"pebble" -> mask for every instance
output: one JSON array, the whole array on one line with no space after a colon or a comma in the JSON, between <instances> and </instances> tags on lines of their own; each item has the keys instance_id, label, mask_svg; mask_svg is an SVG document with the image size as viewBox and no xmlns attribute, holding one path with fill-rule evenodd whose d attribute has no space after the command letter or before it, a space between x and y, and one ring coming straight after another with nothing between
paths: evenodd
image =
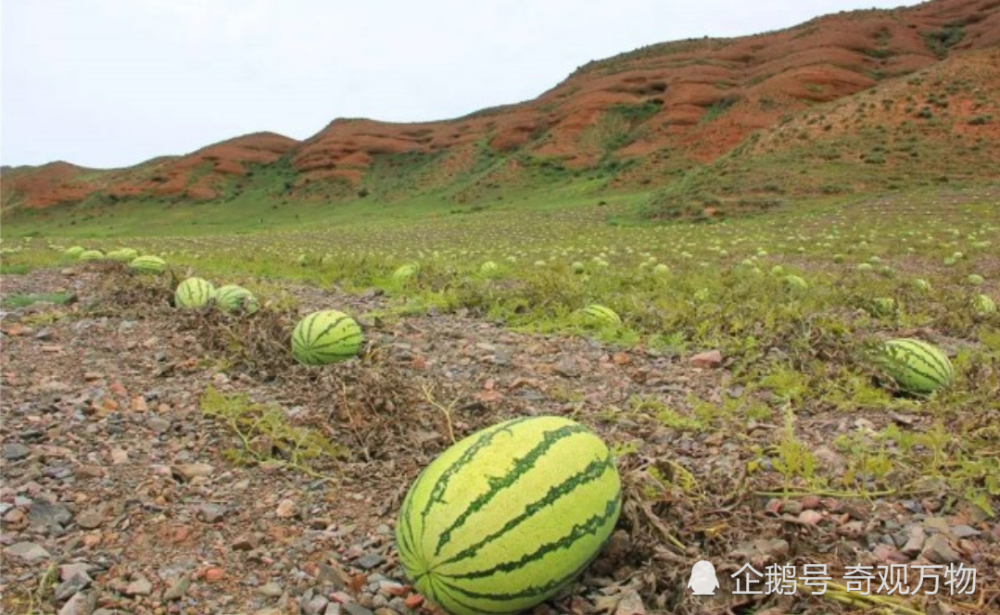
<instances>
[{"instance_id":1,"label":"pebble","mask_svg":"<svg viewBox=\"0 0 1000 615\"><path fill-rule=\"evenodd\" d=\"M276 510L276 515L280 518L290 518L296 516L297 512L297 505L292 499L284 499L279 504Z\"/></svg>"},{"instance_id":2,"label":"pebble","mask_svg":"<svg viewBox=\"0 0 1000 615\"><path fill-rule=\"evenodd\" d=\"M356 565L364 570L369 570L378 566L384 562L384 557L376 553L369 553L358 559L355 563Z\"/></svg>"},{"instance_id":3,"label":"pebble","mask_svg":"<svg viewBox=\"0 0 1000 615\"><path fill-rule=\"evenodd\" d=\"M187 575L183 575L173 582L165 592L163 598L164 601L173 601L178 600L186 594L190 585L190 579Z\"/></svg>"},{"instance_id":4,"label":"pebble","mask_svg":"<svg viewBox=\"0 0 1000 615\"><path fill-rule=\"evenodd\" d=\"M934 564L948 564L960 562L961 557L952 547L949 543L946 537L940 534L936 534L928 538L921 553L922 556Z\"/></svg>"},{"instance_id":5,"label":"pebble","mask_svg":"<svg viewBox=\"0 0 1000 615\"><path fill-rule=\"evenodd\" d=\"M128 584L124 592L126 595L133 596L147 596L151 594L153 587L151 582L144 577L140 576Z\"/></svg>"},{"instance_id":6,"label":"pebble","mask_svg":"<svg viewBox=\"0 0 1000 615\"><path fill-rule=\"evenodd\" d=\"M64 506L56 504L51 504L41 500L32 503L28 516L29 520L33 525L37 525L49 527L60 527L68 523L73 517L72 513Z\"/></svg>"},{"instance_id":7,"label":"pebble","mask_svg":"<svg viewBox=\"0 0 1000 615\"><path fill-rule=\"evenodd\" d=\"M269 597L278 597L282 595L283 591L280 585L274 582L270 582L258 588L258 592L263 595Z\"/></svg>"},{"instance_id":8,"label":"pebble","mask_svg":"<svg viewBox=\"0 0 1000 615\"><path fill-rule=\"evenodd\" d=\"M926 538L926 534L921 526L912 526L909 531L907 540L900 550L903 553L913 558L922 551Z\"/></svg>"},{"instance_id":9,"label":"pebble","mask_svg":"<svg viewBox=\"0 0 1000 615\"><path fill-rule=\"evenodd\" d=\"M2 451L2 456L4 460L14 461L23 459L29 456L31 452L31 449L25 445L18 443L3 444Z\"/></svg>"},{"instance_id":10,"label":"pebble","mask_svg":"<svg viewBox=\"0 0 1000 615\"><path fill-rule=\"evenodd\" d=\"M75 575L59 584L54 591L55 599L60 602L68 599L84 589L91 584L92 580L90 576L85 572L77 572Z\"/></svg>"},{"instance_id":11,"label":"pebble","mask_svg":"<svg viewBox=\"0 0 1000 615\"><path fill-rule=\"evenodd\" d=\"M189 464L180 464L172 467L173 473L186 481L190 481L198 477L208 477L214 472L215 468L211 465L203 463L193 463Z\"/></svg>"},{"instance_id":12,"label":"pebble","mask_svg":"<svg viewBox=\"0 0 1000 615\"><path fill-rule=\"evenodd\" d=\"M76 594L58 611L58 615L94 615L94 606L96 596L92 597L82 592Z\"/></svg>"},{"instance_id":13,"label":"pebble","mask_svg":"<svg viewBox=\"0 0 1000 615\"><path fill-rule=\"evenodd\" d=\"M205 503L200 506L198 510L198 514L202 520L208 523L215 523L221 521L227 513L228 511L226 507L221 505L209 503Z\"/></svg>"},{"instance_id":14,"label":"pebble","mask_svg":"<svg viewBox=\"0 0 1000 615\"><path fill-rule=\"evenodd\" d=\"M90 530L99 527L103 522L103 511L91 508L84 511L77 515L76 521L77 525L83 529Z\"/></svg>"}]
</instances>

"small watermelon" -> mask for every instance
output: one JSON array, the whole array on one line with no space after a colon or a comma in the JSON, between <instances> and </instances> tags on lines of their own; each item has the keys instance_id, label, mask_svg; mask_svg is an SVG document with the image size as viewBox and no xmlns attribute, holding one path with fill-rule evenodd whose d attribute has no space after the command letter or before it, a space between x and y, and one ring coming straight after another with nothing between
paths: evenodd
<instances>
[{"instance_id":1,"label":"small watermelon","mask_svg":"<svg viewBox=\"0 0 1000 615\"><path fill-rule=\"evenodd\" d=\"M603 327L617 326L622 324L620 316L613 310L607 307L596 304L592 304L583 309L578 312L578 317L586 326Z\"/></svg>"},{"instance_id":2,"label":"small watermelon","mask_svg":"<svg viewBox=\"0 0 1000 615\"><path fill-rule=\"evenodd\" d=\"M420 474L403 501L395 534L403 570L420 593L453 615L480 615L486 613L514 613L529 610L569 585L597 555L612 532L622 506L621 481L612 455L602 440L588 428L561 416L519 417L478 431L448 448Z\"/></svg>"},{"instance_id":3,"label":"small watermelon","mask_svg":"<svg viewBox=\"0 0 1000 615\"><path fill-rule=\"evenodd\" d=\"M77 258L87 250L81 246L72 246L64 251L65 256L73 258Z\"/></svg>"},{"instance_id":4,"label":"small watermelon","mask_svg":"<svg viewBox=\"0 0 1000 615\"><path fill-rule=\"evenodd\" d=\"M163 273L166 269L166 262L162 259L155 256L147 255L138 257L132 260L129 265L130 269L142 274L158 274Z\"/></svg>"},{"instance_id":5,"label":"small watermelon","mask_svg":"<svg viewBox=\"0 0 1000 615\"><path fill-rule=\"evenodd\" d=\"M929 292L932 288L929 282L923 279L917 279L913 281L913 285L915 289L921 292Z\"/></svg>"},{"instance_id":6,"label":"small watermelon","mask_svg":"<svg viewBox=\"0 0 1000 615\"><path fill-rule=\"evenodd\" d=\"M243 312L249 314L257 312L260 306L258 301L251 291L237 285L226 285L217 289L215 298L217 306L223 311L232 313Z\"/></svg>"},{"instance_id":7,"label":"small watermelon","mask_svg":"<svg viewBox=\"0 0 1000 615\"><path fill-rule=\"evenodd\" d=\"M664 276L670 273L670 268L665 264L660 263L654 266L652 271L655 275L660 276Z\"/></svg>"},{"instance_id":8,"label":"small watermelon","mask_svg":"<svg viewBox=\"0 0 1000 615\"><path fill-rule=\"evenodd\" d=\"M495 262L491 261L487 261L481 265L480 270L480 274L484 276L491 276L497 274L499 271L499 266Z\"/></svg>"},{"instance_id":9,"label":"small watermelon","mask_svg":"<svg viewBox=\"0 0 1000 615\"><path fill-rule=\"evenodd\" d=\"M793 275L788 275L783 278L783 283L785 287L791 290L804 290L808 289L808 283L804 279L799 276Z\"/></svg>"},{"instance_id":10,"label":"small watermelon","mask_svg":"<svg viewBox=\"0 0 1000 615\"><path fill-rule=\"evenodd\" d=\"M571 264L571 270L576 274L580 274L584 273L585 269L585 265L580 261L576 261Z\"/></svg>"},{"instance_id":11,"label":"small watermelon","mask_svg":"<svg viewBox=\"0 0 1000 615\"><path fill-rule=\"evenodd\" d=\"M216 291L212 283L198 277L192 277L184 280L179 284L175 292L175 305L180 308L191 309L199 309L205 307L214 299Z\"/></svg>"},{"instance_id":12,"label":"small watermelon","mask_svg":"<svg viewBox=\"0 0 1000 615\"><path fill-rule=\"evenodd\" d=\"M873 314L881 316L888 316L895 313L897 306L896 301L890 297L879 297L872 300L870 310Z\"/></svg>"},{"instance_id":13,"label":"small watermelon","mask_svg":"<svg viewBox=\"0 0 1000 615\"><path fill-rule=\"evenodd\" d=\"M139 256L136 250L129 248L122 248L110 252L106 255L109 259L121 262L130 262Z\"/></svg>"},{"instance_id":14,"label":"small watermelon","mask_svg":"<svg viewBox=\"0 0 1000 615\"><path fill-rule=\"evenodd\" d=\"M101 251L97 250L86 250L79 255L79 260L84 261L95 261L104 259L104 255Z\"/></svg>"},{"instance_id":15,"label":"small watermelon","mask_svg":"<svg viewBox=\"0 0 1000 615\"><path fill-rule=\"evenodd\" d=\"M954 370L950 361L944 353L933 345L920 340L907 338L891 340L885 343L878 361L885 370L897 383L904 392L919 395L927 395L950 385L954 378Z\"/></svg>"},{"instance_id":16,"label":"small watermelon","mask_svg":"<svg viewBox=\"0 0 1000 615\"><path fill-rule=\"evenodd\" d=\"M995 301L990 296L983 294L979 294L973 298L972 303L973 309L977 316L985 317L997 313L997 306Z\"/></svg>"},{"instance_id":17,"label":"small watermelon","mask_svg":"<svg viewBox=\"0 0 1000 615\"><path fill-rule=\"evenodd\" d=\"M398 282L402 282L411 278L417 274L419 270L419 265L413 263L403 265L394 271L392 278Z\"/></svg>"},{"instance_id":18,"label":"small watermelon","mask_svg":"<svg viewBox=\"0 0 1000 615\"><path fill-rule=\"evenodd\" d=\"M874 267L869 263L861 263L856 266L856 271L867 272L873 271Z\"/></svg>"},{"instance_id":19,"label":"small watermelon","mask_svg":"<svg viewBox=\"0 0 1000 615\"><path fill-rule=\"evenodd\" d=\"M973 286L979 286L985 283L985 279L981 275L975 274L970 274L966 279L966 283Z\"/></svg>"},{"instance_id":20,"label":"small watermelon","mask_svg":"<svg viewBox=\"0 0 1000 615\"><path fill-rule=\"evenodd\" d=\"M297 324L292 334L292 352L297 361L306 365L323 365L347 360L357 355L363 343L363 335L360 327L355 320L343 313L335 310L321 310L308 315Z\"/></svg>"}]
</instances>

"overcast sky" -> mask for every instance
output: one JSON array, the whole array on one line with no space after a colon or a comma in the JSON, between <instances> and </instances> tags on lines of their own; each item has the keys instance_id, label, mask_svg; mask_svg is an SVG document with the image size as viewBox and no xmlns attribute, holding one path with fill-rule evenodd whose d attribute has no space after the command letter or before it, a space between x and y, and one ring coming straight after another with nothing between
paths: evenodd
<instances>
[{"instance_id":1,"label":"overcast sky","mask_svg":"<svg viewBox=\"0 0 1000 615\"><path fill-rule=\"evenodd\" d=\"M454 117L485 107L531 99L555 85L582 64L653 43L703 36L737 36L788 27L822 14L844 10L917 4L904 0L429 0L2 0L2 79L0 115L0 162L6 165L39 164L59 159L98 169L132 165L158 155L186 153L212 143L246 133L269 130L303 140L337 117L361 117L408 122Z\"/></svg>"}]
</instances>

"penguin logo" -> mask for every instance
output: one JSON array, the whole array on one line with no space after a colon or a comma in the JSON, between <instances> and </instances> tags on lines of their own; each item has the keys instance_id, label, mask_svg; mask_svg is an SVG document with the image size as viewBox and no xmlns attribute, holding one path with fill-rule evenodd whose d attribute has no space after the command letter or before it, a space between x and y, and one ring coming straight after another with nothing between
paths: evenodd
<instances>
[{"instance_id":1,"label":"penguin logo","mask_svg":"<svg viewBox=\"0 0 1000 615\"><path fill-rule=\"evenodd\" d=\"M715 591L719 586L719 584L714 566L711 562L704 560L700 560L693 566L691 576L686 588L693 588L693 595L714 595Z\"/></svg>"}]
</instances>

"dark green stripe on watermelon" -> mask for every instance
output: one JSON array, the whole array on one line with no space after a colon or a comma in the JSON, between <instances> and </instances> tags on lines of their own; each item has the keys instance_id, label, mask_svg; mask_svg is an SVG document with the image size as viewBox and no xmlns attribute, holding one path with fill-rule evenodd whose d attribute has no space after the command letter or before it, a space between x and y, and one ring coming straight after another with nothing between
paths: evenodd
<instances>
[{"instance_id":1,"label":"dark green stripe on watermelon","mask_svg":"<svg viewBox=\"0 0 1000 615\"><path fill-rule=\"evenodd\" d=\"M551 431L544 432L540 441L521 458L514 460L514 466L512 470L503 476L490 478L488 490L477 497L453 522L448 528L441 532L434 552L435 556L440 554L442 550L450 541L455 530L463 526L470 517L478 512L502 491L511 487L522 477L529 473L540 459L558 442L577 433L588 432L587 428L581 425L568 425Z\"/></svg>"},{"instance_id":2,"label":"dark green stripe on watermelon","mask_svg":"<svg viewBox=\"0 0 1000 615\"><path fill-rule=\"evenodd\" d=\"M541 545L533 552L525 555L518 559L501 563L486 569L455 575L438 574L443 578L456 579L468 579L487 578L498 573L508 573L519 569L532 562L540 560L549 554L569 546L583 537L597 532L618 514L620 505L620 492L606 502L604 513L592 516L582 524L575 525L569 534L557 540Z\"/></svg>"},{"instance_id":3,"label":"dark green stripe on watermelon","mask_svg":"<svg viewBox=\"0 0 1000 615\"><path fill-rule=\"evenodd\" d=\"M511 427L531 419L531 417L522 417L495 426L491 429L484 431L472 445L462 453L456 461L439 476L421 513L422 522L422 532L426 530L427 524L427 518L434 504L444 503L443 498L452 477L464 466L471 462L479 452L490 445L495 437L502 432L512 434Z\"/></svg>"},{"instance_id":4,"label":"dark green stripe on watermelon","mask_svg":"<svg viewBox=\"0 0 1000 615\"><path fill-rule=\"evenodd\" d=\"M546 495L525 507L523 512L509 520L503 527L464 549L439 565L445 565L457 562L475 556L482 548L516 527L544 508L553 504L563 497L571 493L580 486L599 479L609 470L615 471L613 458L609 456L602 460L593 460L580 472L571 476L561 483L550 488Z\"/></svg>"},{"instance_id":5,"label":"dark green stripe on watermelon","mask_svg":"<svg viewBox=\"0 0 1000 615\"><path fill-rule=\"evenodd\" d=\"M566 585L586 569L597 555L589 559L576 569L559 578L538 586L532 586L522 591L513 593L486 593L470 591L441 579L441 584L458 593L470 598L497 601L511 601L543 596ZM493 613L502 613L511 612L509 610L501 611L483 611ZM469 607L481 611L482 607Z\"/></svg>"}]
</instances>

